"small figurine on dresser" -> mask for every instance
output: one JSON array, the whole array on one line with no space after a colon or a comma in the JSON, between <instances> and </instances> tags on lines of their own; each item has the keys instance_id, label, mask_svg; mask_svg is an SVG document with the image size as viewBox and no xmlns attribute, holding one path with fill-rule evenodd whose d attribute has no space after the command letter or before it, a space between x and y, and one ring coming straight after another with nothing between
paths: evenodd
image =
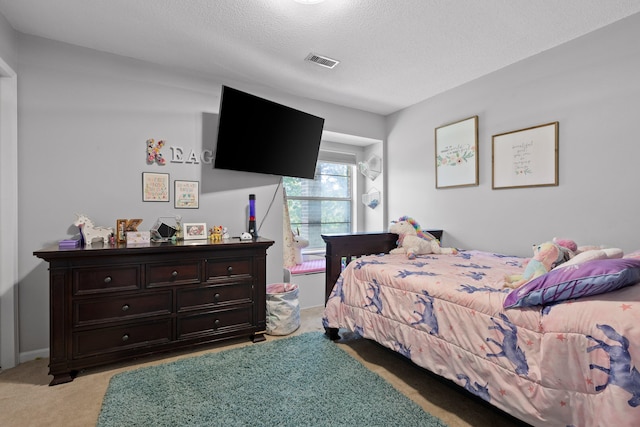
<instances>
[{"instance_id":1,"label":"small figurine on dresser","mask_svg":"<svg viewBox=\"0 0 640 427\"><path fill-rule=\"evenodd\" d=\"M109 238L114 232L113 227L96 227L90 218L83 214L76 214L76 218L74 225L78 227L80 231L82 239L84 242L85 246L91 246L94 240L101 240L105 245L109 243Z\"/></svg>"},{"instance_id":2,"label":"small figurine on dresser","mask_svg":"<svg viewBox=\"0 0 640 427\"><path fill-rule=\"evenodd\" d=\"M210 240L214 242L218 242L222 241L223 237L223 227L218 225L219 226L213 226L209 231L209 236Z\"/></svg>"}]
</instances>

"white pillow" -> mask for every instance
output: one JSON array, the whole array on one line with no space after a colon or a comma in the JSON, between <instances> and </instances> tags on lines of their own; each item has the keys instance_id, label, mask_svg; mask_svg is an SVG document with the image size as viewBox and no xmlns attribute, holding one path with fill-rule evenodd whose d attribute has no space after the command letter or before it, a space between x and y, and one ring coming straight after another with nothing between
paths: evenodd
<instances>
[{"instance_id":1,"label":"white pillow","mask_svg":"<svg viewBox=\"0 0 640 427\"><path fill-rule=\"evenodd\" d=\"M605 249L589 250L579 253L569 260L557 266L556 268L564 267L570 265L574 265L582 263L587 261L599 259L618 258L622 258L623 254L622 250L618 248L609 248Z\"/></svg>"}]
</instances>

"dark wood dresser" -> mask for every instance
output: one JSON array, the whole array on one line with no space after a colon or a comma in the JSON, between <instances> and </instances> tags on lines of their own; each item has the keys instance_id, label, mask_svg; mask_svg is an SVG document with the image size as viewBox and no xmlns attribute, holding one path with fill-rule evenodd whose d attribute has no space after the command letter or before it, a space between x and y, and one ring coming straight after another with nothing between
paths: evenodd
<instances>
[{"instance_id":1,"label":"dark wood dresser","mask_svg":"<svg viewBox=\"0 0 640 427\"><path fill-rule=\"evenodd\" d=\"M170 243L154 243L144 246L122 245L73 249L60 249L56 246L36 251L34 255L50 263L50 353L49 374L54 376L50 385L71 382L79 370L151 354L201 345L232 338L247 336L255 342L263 340L266 324L266 250L275 242L259 237L256 241L227 240L213 243L205 240Z\"/></svg>"}]
</instances>

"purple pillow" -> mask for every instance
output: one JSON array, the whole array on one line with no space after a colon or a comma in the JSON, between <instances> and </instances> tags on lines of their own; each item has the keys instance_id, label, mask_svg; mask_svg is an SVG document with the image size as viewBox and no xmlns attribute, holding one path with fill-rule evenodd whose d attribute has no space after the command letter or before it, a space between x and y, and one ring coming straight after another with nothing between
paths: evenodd
<instances>
[{"instance_id":1,"label":"purple pillow","mask_svg":"<svg viewBox=\"0 0 640 427\"><path fill-rule=\"evenodd\" d=\"M557 268L544 275L538 277L509 293L504 302L505 308L534 306L603 293L618 289L635 283L640 282L640 259L624 258L604 259L593 260L578 264Z\"/></svg>"}]
</instances>

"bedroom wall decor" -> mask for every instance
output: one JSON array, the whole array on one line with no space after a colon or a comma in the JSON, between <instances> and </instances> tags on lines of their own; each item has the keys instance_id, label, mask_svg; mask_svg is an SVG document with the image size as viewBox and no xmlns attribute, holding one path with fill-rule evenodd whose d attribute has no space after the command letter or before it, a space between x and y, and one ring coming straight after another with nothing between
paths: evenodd
<instances>
[{"instance_id":1,"label":"bedroom wall decor","mask_svg":"<svg viewBox=\"0 0 640 427\"><path fill-rule=\"evenodd\" d=\"M199 209L199 181L174 180L174 208L195 209Z\"/></svg>"},{"instance_id":2,"label":"bedroom wall decor","mask_svg":"<svg viewBox=\"0 0 640 427\"><path fill-rule=\"evenodd\" d=\"M380 156L374 155L370 156L367 161L359 162L358 164L359 170L362 174L368 178L373 181L381 174L382 170L382 160Z\"/></svg>"},{"instance_id":3,"label":"bedroom wall decor","mask_svg":"<svg viewBox=\"0 0 640 427\"><path fill-rule=\"evenodd\" d=\"M381 198L381 194L379 190L373 187L366 193L362 195L362 203L369 208L374 209L380 204Z\"/></svg>"},{"instance_id":4,"label":"bedroom wall decor","mask_svg":"<svg viewBox=\"0 0 640 427\"><path fill-rule=\"evenodd\" d=\"M478 115L445 125L435 129L436 188L461 187L478 185L479 181L478 176Z\"/></svg>"},{"instance_id":5,"label":"bedroom wall decor","mask_svg":"<svg viewBox=\"0 0 640 427\"><path fill-rule=\"evenodd\" d=\"M499 189L525 187L558 186L558 151L559 121L531 127L525 129L508 132L492 136L492 189Z\"/></svg>"},{"instance_id":6,"label":"bedroom wall decor","mask_svg":"<svg viewBox=\"0 0 640 427\"><path fill-rule=\"evenodd\" d=\"M169 202L169 173L158 173L142 172L143 194L143 201L148 201Z\"/></svg>"},{"instance_id":7,"label":"bedroom wall decor","mask_svg":"<svg viewBox=\"0 0 640 427\"><path fill-rule=\"evenodd\" d=\"M163 166L167 163L161 152L161 150L165 143L162 139L156 142L153 138L146 140L147 150L147 164L152 164L155 162L159 165Z\"/></svg>"}]
</instances>

